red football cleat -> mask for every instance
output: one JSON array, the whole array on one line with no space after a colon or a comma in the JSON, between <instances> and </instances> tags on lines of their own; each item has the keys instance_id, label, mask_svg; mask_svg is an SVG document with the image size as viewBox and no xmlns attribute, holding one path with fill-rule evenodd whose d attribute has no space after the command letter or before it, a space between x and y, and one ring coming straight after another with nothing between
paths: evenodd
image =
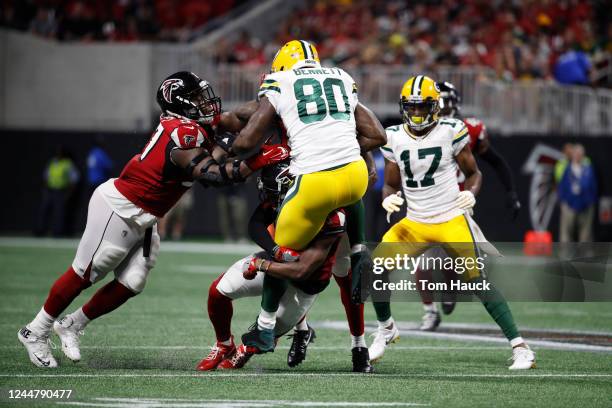
<instances>
[{"instance_id":1,"label":"red football cleat","mask_svg":"<svg viewBox=\"0 0 612 408\"><path fill-rule=\"evenodd\" d=\"M257 348L241 344L236 350L236 351L232 356L225 359L218 365L218 369L238 369L243 368L253 355L258 353Z\"/></svg>"},{"instance_id":2,"label":"red football cleat","mask_svg":"<svg viewBox=\"0 0 612 408\"><path fill-rule=\"evenodd\" d=\"M236 353L236 348L233 341L233 336L231 336L231 345L224 345L217 342L211 349L211 350L207 357L205 358L198 364L197 369L199 371L207 371L216 369L219 365L224 359L229 358Z\"/></svg>"}]
</instances>

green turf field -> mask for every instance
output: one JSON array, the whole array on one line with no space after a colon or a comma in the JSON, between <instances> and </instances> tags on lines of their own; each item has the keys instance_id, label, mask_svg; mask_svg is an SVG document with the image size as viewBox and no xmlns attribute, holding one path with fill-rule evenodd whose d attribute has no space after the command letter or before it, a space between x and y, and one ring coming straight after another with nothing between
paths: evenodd
<instances>
[{"instance_id":1,"label":"green turf field","mask_svg":"<svg viewBox=\"0 0 612 408\"><path fill-rule=\"evenodd\" d=\"M194 368L213 342L214 335L204 309L208 286L214 278L243 253L193 252L185 253L163 250L143 294L131 300L116 312L90 324L82 340L84 360L77 365L66 360L58 348L55 352L60 368L43 371L32 366L16 338L17 330L31 319L41 306L50 285L72 260L74 242L55 243L48 241L9 245L0 240L0 265L2 288L0 299L0 405L25 407L69 405L96 407L269 407L292 406L314 407L343 406L351 407L448 406L483 407L502 406L611 407L612 400L612 303L570 304L511 304L517 323L539 337L532 346L537 352L538 368L527 372L510 372L507 368L510 349L489 330L491 322L480 304L459 304L455 313L444 320L439 334L422 336L409 329L377 365L375 375L352 375L348 331L343 329L344 317L337 290L333 283L319 298L310 315L318 336L303 365L290 370L285 363L289 340L282 339L275 353L255 357L245 369L234 372L197 373ZM73 389L71 399L62 401L8 400L9 389ZM246 299L235 302L234 334L240 335L255 318L258 310L258 299ZM408 329L421 317L419 304L395 304L394 315ZM68 310L78 308L98 287L86 291ZM367 304L366 321L374 323L373 309ZM600 332L604 335L590 337L577 331Z\"/></svg>"}]
</instances>

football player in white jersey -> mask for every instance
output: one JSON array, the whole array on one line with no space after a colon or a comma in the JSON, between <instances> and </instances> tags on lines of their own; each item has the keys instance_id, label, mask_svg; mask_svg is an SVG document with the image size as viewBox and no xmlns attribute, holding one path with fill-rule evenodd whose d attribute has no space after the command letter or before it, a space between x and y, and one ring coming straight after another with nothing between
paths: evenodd
<instances>
[{"instance_id":1,"label":"football player in white jersey","mask_svg":"<svg viewBox=\"0 0 612 408\"><path fill-rule=\"evenodd\" d=\"M403 124L387 128L388 144L381 149L385 158L385 181L382 204L389 214L399 211L405 200L407 207L406 217L391 227L383 237L382 243L375 252L375 256L384 255L389 243L437 243L442 245L450 257L477 259L479 251L475 237L483 236L469 214L481 185L482 177L468 144L468 129L461 120L453 118L438 119L440 91L436 83L427 76L419 75L408 80L402 88L400 102ZM488 281L491 290L474 292L481 300L487 311L499 326L509 341L513 351L511 369L527 369L535 367L535 353L531 351L518 332L508 305L499 292ZM369 351L371 360L375 361L381 358L387 345L399 338L399 332L391 315L390 304L386 302L375 302L374 306L377 314L378 330ZM477 262L472 262L473 267L467 269L461 276L461 281L473 283L483 282L483 272L478 267ZM456 173L457 165L466 177L463 192L458 187ZM413 248L411 256L418 256L424 248Z\"/></svg>"},{"instance_id":2,"label":"football player in white jersey","mask_svg":"<svg viewBox=\"0 0 612 408\"><path fill-rule=\"evenodd\" d=\"M386 141L384 129L373 113L358 101L356 85L352 77L340 68L321 67L316 48L307 41L293 40L284 45L277 53L272 63L271 73L265 77L260 88L258 109L250 118L246 126L239 134L232 147L235 153L248 156L266 137L265 130L280 118L286 130L291 151L290 172L296 177L296 181L284 200L276 222L275 242L278 246L277 255L279 260L296 260L298 251L304 249L318 233L329 213L335 209L345 207L348 213L364 213L361 201L368 184L368 171L362 156L374 148L384 145ZM275 316L279 301L287 285L286 281L270 277L265 280L262 296L262 307L255 330L255 337L262 330L270 331L274 328ZM361 243L352 246L353 257L352 262L354 275L365 256L365 246Z\"/></svg>"}]
</instances>

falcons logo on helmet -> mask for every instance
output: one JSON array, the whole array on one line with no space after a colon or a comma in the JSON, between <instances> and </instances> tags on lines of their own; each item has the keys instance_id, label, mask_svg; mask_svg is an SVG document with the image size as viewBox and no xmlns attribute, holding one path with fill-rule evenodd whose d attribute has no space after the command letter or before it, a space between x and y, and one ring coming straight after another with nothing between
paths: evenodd
<instances>
[{"instance_id":1,"label":"falcons logo on helmet","mask_svg":"<svg viewBox=\"0 0 612 408\"><path fill-rule=\"evenodd\" d=\"M172 92L184 86L183 80L174 78L173 79L169 79L163 82L161 86L162 92L164 98L168 103L172 103Z\"/></svg>"}]
</instances>

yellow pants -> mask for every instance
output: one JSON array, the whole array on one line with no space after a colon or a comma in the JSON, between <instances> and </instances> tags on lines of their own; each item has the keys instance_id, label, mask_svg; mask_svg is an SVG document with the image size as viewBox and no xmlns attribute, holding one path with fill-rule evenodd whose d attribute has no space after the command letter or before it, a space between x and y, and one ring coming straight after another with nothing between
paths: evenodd
<instances>
[{"instance_id":1,"label":"yellow pants","mask_svg":"<svg viewBox=\"0 0 612 408\"><path fill-rule=\"evenodd\" d=\"M386 257L393 256L399 251L413 257L421 254L427 249L427 245L418 244L434 243L439 244L446 252L450 256L455 258L474 259L480 255L466 216L460 215L446 222L435 224L422 223L405 218L394 225L383 235L382 244L375 252L375 256L382 256ZM471 280L482 275L480 269L476 266L470 266L462 275L464 279ZM386 243L402 243L401 246L384 245Z\"/></svg>"},{"instance_id":2,"label":"yellow pants","mask_svg":"<svg viewBox=\"0 0 612 408\"><path fill-rule=\"evenodd\" d=\"M319 232L330 212L338 208L350 205L361 199L366 192L368 181L368 174L366 165L363 159L339 167L298 176L287 194L279 212L276 222L276 228L275 241L278 245L298 250L305 248Z\"/></svg>"}]
</instances>

